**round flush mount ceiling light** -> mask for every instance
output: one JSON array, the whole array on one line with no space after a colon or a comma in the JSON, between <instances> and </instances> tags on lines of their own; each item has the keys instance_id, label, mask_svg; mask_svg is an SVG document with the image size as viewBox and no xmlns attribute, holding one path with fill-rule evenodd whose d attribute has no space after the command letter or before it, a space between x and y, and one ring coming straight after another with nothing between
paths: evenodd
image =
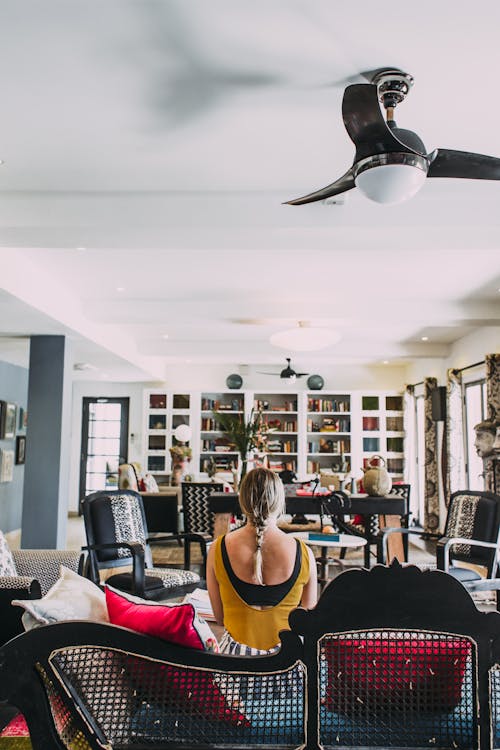
<instances>
[{"instance_id":1,"label":"round flush mount ceiling light","mask_svg":"<svg viewBox=\"0 0 500 750\"><path fill-rule=\"evenodd\" d=\"M366 197L378 203L389 204L396 204L404 201L414 196L422 187L427 176L428 162L424 157L416 154L390 153L371 156L357 164L355 170L355 184Z\"/></svg>"},{"instance_id":2,"label":"round flush mount ceiling light","mask_svg":"<svg viewBox=\"0 0 500 750\"><path fill-rule=\"evenodd\" d=\"M325 328L315 327L304 321L299 321L297 326L293 328L273 334L270 338L270 343L275 346L291 351L316 351L327 347L334 344L340 340L340 334L333 330Z\"/></svg>"}]
</instances>

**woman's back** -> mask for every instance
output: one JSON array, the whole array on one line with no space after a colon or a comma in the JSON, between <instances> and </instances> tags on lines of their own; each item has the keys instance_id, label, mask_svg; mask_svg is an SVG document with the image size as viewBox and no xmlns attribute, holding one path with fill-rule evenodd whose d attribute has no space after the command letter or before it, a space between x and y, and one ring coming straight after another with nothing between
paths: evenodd
<instances>
[{"instance_id":1,"label":"woman's back","mask_svg":"<svg viewBox=\"0 0 500 750\"><path fill-rule=\"evenodd\" d=\"M307 608L314 606L317 598L316 566L312 552L305 544L282 532L277 526L277 519L284 509L284 492L282 483L278 476L267 469L255 469L244 478L240 491L240 504L247 519L245 526L217 540L210 548L207 565L207 583L210 597L217 621L223 623L231 639L257 649L270 649L278 644L280 630L287 628L289 612L300 604Z\"/></svg>"}]
</instances>

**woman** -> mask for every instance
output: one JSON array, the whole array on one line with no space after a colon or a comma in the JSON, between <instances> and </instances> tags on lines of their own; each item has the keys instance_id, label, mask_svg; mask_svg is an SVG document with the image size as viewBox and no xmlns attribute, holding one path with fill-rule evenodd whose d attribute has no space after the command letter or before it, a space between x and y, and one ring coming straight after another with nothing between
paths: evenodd
<instances>
[{"instance_id":1,"label":"woman","mask_svg":"<svg viewBox=\"0 0 500 750\"><path fill-rule=\"evenodd\" d=\"M279 631L288 628L288 614L299 605L312 608L317 602L317 585L316 564L312 552L305 543L281 531L277 525L278 518L285 510L284 488L280 478L269 469L259 468L251 471L243 479L240 490L240 504L247 521L246 525L216 540L210 547L207 562L207 587L217 623L224 625L225 630L220 649L227 653L246 653L241 644L258 651L273 651L279 644Z\"/></svg>"}]
</instances>

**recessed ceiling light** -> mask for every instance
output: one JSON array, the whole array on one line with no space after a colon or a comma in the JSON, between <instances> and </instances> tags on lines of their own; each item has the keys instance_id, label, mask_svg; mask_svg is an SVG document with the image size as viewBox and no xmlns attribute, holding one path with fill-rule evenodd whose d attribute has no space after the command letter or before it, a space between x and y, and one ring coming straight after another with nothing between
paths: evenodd
<instances>
[{"instance_id":1,"label":"recessed ceiling light","mask_svg":"<svg viewBox=\"0 0 500 750\"><path fill-rule=\"evenodd\" d=\"M428 336L422 336L421 339L423 341L428 341Z\"/></svg>"},{"instance_id":2,"label":"recessed ceiling light","mask_svg":"<svg viewBox=\"0 0 500 750\"><path fill-rule=\"evenodd\" d=\"M162 333L162 337L163 339L167 339L169 338L169 334L165 334L167 333L163 334Z\"/></svg>"},{"instance_id":3,"label":"recessed ceiling light","mask_svg":"<svg viewBox=\"0 0 500 750\"><path fill-rule=\"evenodd\" d=\"M383 363L385 365L389 364L389 361L388 360L384 360Z\"/></svg>"},{"instance_id":4,"label":"recessed ceiling light","mask_svg":"<svg viewBox=\"0 0 500 750\"><path fill-rule=\"evenodd\" d=\"M86 249L87 248L83 246L80 246L76 247L76 250L79 251L85 251Z\"/></svg>"},{"instance_id":5,"label":"recessed ceiling light","mask_svg":"<svg viewBox=\"0 0 500 750\"><path fill-rule=\"evenodd\" d=\"M117 287L116 290L118 292L124 292L125 290L125 288L120 286L121 287Z\"/></svg>"}]
</instances>

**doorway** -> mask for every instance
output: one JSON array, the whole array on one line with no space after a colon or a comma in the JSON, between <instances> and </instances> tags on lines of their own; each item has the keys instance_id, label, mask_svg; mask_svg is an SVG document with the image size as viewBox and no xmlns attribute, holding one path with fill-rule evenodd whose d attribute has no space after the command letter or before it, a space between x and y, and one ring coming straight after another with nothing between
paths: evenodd
<instances>
[{"instance_id":1,"label":"doorway","mask_svg":"<svg viewBox=\"0 0 500 750\"><path fill-rule=\"evenodd\" d=\"M96 398L84 397L82 411L82 431L80 477L80 515L81 513L81 500L90 493L101 490L118 488L118 468L121 463L126 463L128 459L129 398L112 398L102 397Z\"/></svg>"}]
</instances>

